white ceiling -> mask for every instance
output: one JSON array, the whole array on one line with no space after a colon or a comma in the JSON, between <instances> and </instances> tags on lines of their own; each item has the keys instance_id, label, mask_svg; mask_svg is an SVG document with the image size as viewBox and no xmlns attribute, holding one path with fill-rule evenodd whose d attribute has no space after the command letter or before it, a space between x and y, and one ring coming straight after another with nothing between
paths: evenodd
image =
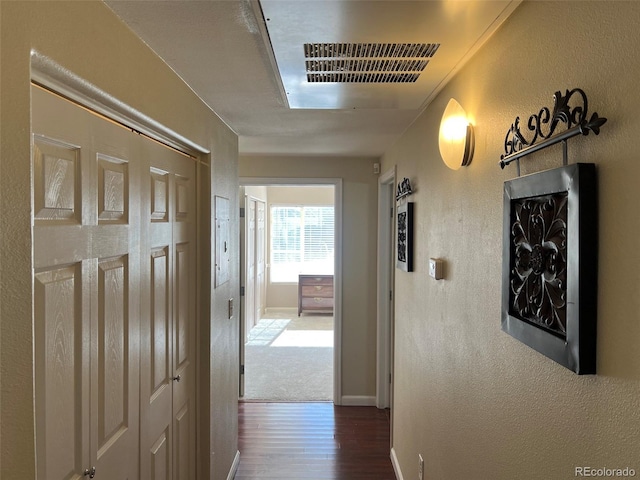
<instances>
[{"instance_id":1,"label":"white ceiling","mask_svg":"<svg viewBox=\"0 0 640 480\"><path fill-rule=\"evenodd\" d=\"M380 156L390 147L458 70L519 4L522 0L260 0L132 0L105 0L107 5L195 91L238 135L241 154L264 155ZM350 44L432 44L437 48L414 82L407 83L307 82L304 47L305 43Z\"/></svg>"}]
</instances>

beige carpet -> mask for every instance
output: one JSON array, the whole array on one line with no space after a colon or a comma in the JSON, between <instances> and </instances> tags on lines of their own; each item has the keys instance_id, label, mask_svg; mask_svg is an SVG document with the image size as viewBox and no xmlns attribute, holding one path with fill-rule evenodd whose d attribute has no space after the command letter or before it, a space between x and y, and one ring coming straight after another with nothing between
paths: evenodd
<instances>
[{"instance_id":1,"label":"beige carpet","mask_svg":"<svg viewBox=\"0 0 640 480\"><path fill-rule=\"evenodd\" d=\"M265 315L250 332L245 349L245 391L244 400L277 401L333 401L333 317L325 315L312 315L304 314L300 317L290 311L276 311Z\"/></svg>"}]
</instances>

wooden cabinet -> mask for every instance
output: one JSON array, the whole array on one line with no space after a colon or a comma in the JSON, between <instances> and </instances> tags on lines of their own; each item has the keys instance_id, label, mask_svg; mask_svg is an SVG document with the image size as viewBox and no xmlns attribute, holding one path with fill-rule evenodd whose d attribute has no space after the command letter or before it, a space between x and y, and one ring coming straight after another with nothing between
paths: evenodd
<instances>
[{"instance_id":1,"label":"wooden cabinet","mask_svg":"<svg viewBox=\"0 0 640 480\"><path fill-rule=\"evenodd\" d=\"M304 311L312 312L333 313L334 301L334 296L333 275L299 275L298 290L298 317Z\"/></svg>"}]
</instances>

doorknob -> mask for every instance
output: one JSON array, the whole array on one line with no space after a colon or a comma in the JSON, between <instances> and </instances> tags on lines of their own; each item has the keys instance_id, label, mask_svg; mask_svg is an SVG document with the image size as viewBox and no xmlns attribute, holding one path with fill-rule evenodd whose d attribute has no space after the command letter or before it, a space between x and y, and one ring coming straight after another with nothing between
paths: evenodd
<instances>
[{"instance_id":1,"label":"doorknob","mask_svg":"<svg viewBox=\"0 0 640 480\"><path fill-rule=\"evenodd\" d=\"M89 468L91 469L85 469L84 473L83 471L83 476L87 476L91 479L93 479L94 478L96 473L96 468L94 467Z\"/></svg>"},{"instance_id":2,"label":"doorknob","mask_svg":"<svg viewBox=\"0 0 640 480\"><path fill-rule=\"evenodd\" d=\"M181 380L181 376L179 375L175 376L177 377L173 377L173 380L179 383Z\"/></svg>"}]
</instances>

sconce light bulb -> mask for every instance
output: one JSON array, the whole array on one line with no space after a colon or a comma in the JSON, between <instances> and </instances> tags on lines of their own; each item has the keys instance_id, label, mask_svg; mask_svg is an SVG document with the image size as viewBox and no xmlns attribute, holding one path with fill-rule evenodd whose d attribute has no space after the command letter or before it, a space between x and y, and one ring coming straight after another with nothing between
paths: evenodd
<instances>
[{"instance_id":1,"label":"sconce light bulb","mask_svg":"<svg viewBox=\"0 0 640 480\"><path fill-rule=\"evenodd\" d=\"M463 166L468 165L471 161L474 146L473 135L473 130L467 119L465 111L456 100L452 98L447 105L442 117L439 133L439 150L444 163L451 169L456 170Z\"/></svg>"},{"instance_id":2,"label":"sconce light bulb","mask_svg":"<svg viewBox=\"0 0 640 480\"><path fill-rule=\"evenodd\" d=\"M466 118L461 116L455 116L443 120L441 128L441 135L445 141L454 142L464 141L467 133L467 128L469 124Z\"/></svg>"}]
</instances>

